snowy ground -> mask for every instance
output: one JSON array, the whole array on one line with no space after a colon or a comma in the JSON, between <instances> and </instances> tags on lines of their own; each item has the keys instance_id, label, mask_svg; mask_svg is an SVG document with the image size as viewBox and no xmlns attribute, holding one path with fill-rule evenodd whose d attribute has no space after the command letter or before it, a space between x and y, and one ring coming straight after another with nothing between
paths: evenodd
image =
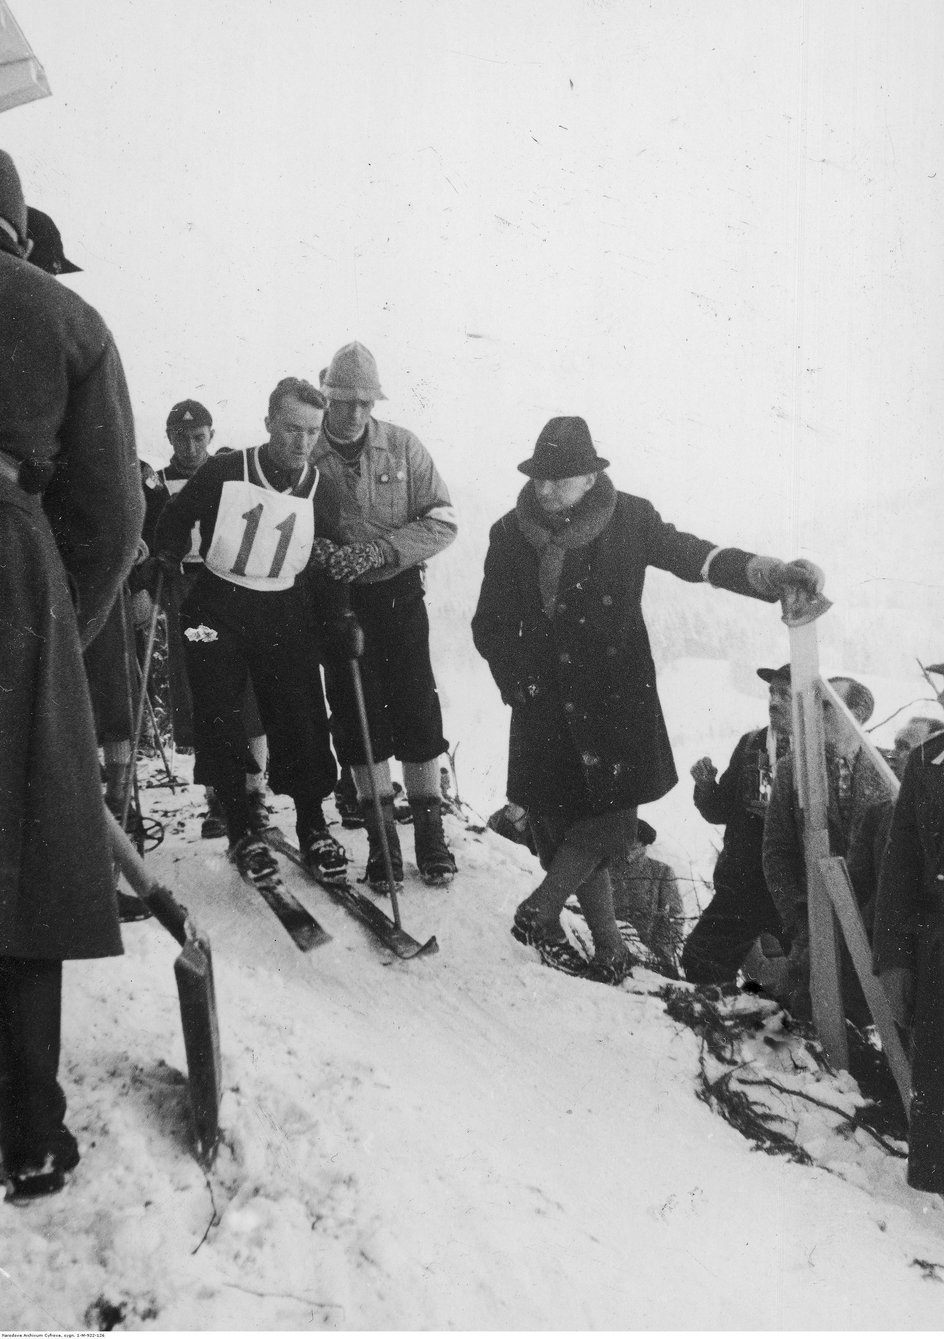
<instances>
[{"instance_id":1,"label":"snowy ground","mask_svg":"<svg viewBox=\"0 0 944 1339\"><path fill-rule=\"evenodd\" d=\"M343 911L289 870L288 882L334 937L307 957L224 861L223 843L199 840L199 794L190 787L175 799L162 789L145 789L145 809L168 824L165 842L148 859L213 939L225 1074L222 1148L208 1177L190 1156L185 1071L172 966L177 947L153 921L125 928L125 958L67 967L63 1078L83 1159L64 1194L22 1210L0 1205L0 1318L4 1329L310 1329L939 1328L944 1268L944 1204L904 1185L904 1162L861 1130L843 1133L841 1116L801 1099L782 1099L783 1128L814 1158L811 1167L763 1154L698 1098L699 1042L692 1030L670 1019L656 992L665 982L644 970L618 990L550 972L507 934L513 906L536 879L534 861L520 848L446 820L462 873L450 891L428 890L408 875L403 922L417 937L437 934L440 954L408 964L391 961ZM739 1043L740 1076L768 1077L853 1113L860 1099L847 1076L825 1076L773 1016ZM693 677L682 665L663 677L666 703ZM752 724L749 698L731 696L731 713ZM352 833L348 848L362 861L364 834ZM702 825L701 852L710 854L711 829Z\"/></svg>"}]
</instances>

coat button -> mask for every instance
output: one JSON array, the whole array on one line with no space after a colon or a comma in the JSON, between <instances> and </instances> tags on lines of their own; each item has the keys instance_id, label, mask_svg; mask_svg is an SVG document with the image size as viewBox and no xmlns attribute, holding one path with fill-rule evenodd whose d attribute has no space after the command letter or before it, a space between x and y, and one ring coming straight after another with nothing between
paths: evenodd
<instances>
[{"instance_id":1,"label":"coat button","mask_svg":"<svg viewBox=\"0 0 944 1339\"><path fill-rule=\"evenodd\" d=\"M559 659L560 663L565 664L571 664L571 657L569 653L565 651L560 654Z\"/></svg>"},{"instance_id":2,"label":"coat button","mask_svg":"<svg viewBox=\"0 0 944 1339\"><path fill-rule=\"evenodd\" d=\"M594 766L599 765L600 760L599 757L590 753L584 753L581 758L585 766Z\"/></svg>"},{"instance_id":3,"label":"coat button","mask_svg":"<svg viewBox=\"0 0 944 1339\"><path fill-rule=\"evenodd\" d=\"M613 604L613 600L612 596L608 595L604 595L602 598L602 604L605 606L610 606Z\"/></svg>"},{"instance_id":4,"label":"coat button","mask_svg":"<svg viewBox=\"0 0 944 1339\"><path fill-rule=\"evenodd\" d=\"M396 474L397 480L401 481L405 478L405 474L403 470L398 470Z\"/></svg>"},{"instance_id":5,"label":"coat button","mask_svg":"<svg viewBox=\"0 0 944 1339\"><path fill-rule=\"evenodd\" d=\"M570 714L574 712L575 708L573 702L565 702L563 705L563 709L565 713Z\"/></svg>"},{"instance_id":6,"label":"coat button","mask_svg":"<svg viewBox=\"0 0 944 1339\"><path fill-rule=\"evenodd\" d=\"M387 483L389 480L389 476L385 473L380 474L380 483Z\"/></svg>"}]
</instances>

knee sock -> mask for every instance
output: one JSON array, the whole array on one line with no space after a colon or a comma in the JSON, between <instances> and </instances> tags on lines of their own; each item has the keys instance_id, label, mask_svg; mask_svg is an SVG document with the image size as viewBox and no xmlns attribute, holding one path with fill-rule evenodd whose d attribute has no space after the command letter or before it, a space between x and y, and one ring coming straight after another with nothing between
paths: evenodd
<instances>
[{"instance_id":1,"label":"knee sock","mask_svg":"<svg viewBox=\"0 0 944 1339\"><path fill-rule=\"evenodd\" d=\"M247 742L250 755L259 768L258 772L246 772L246 785L247 791L264 793L266 788L266 770L268 754L266 735L262 735L249 738Z\"/></svg>"},{"instance_id":2,"label":"knee sock","mask_svg":"<svg viewBox=\"0 0 944 1339\"><path fill-rule=\"evenodd\" d=\"M359 801L368 804L372 801L371 770L367 764L354 764L352 770ZM388 761L374 763L373 772L378 794L381 798L382 802L393 797L393 785Z\"/></svg>"},{"instance_id":3,"label":"knee sock","mask_svg":"<svg viewBox=\"0 0 944 1339\"><path fill-rule=\"evenodd\" d=\"M440 767L438 758L418 763L412 762L403 762L404 783L408 799L441 799Z\"/></svg>"},{"instance_id":4,"label":"knee sock","mask_svg":"<svg viewBox=\"0 0 944 1339\"><path fill-rule=\"evenodd\" d=\"M549 919L558 918L570 896L577 893L580 888L594 873L600 863L599 854L571 844L565 840L555 854L543 881L526 901L540 909Z\"/></svg>"},{"instance_id":5,"label":"knee sock","mask_svg":"<svg viewBox=\"0 0 944 1339\"><path fill-rule=\"evenodd\" d=\"M116 741L104 741L103 750L106 778L106 797L113 803L122 803L131 777L131 739Z\"/></svg>"}]
</instances>

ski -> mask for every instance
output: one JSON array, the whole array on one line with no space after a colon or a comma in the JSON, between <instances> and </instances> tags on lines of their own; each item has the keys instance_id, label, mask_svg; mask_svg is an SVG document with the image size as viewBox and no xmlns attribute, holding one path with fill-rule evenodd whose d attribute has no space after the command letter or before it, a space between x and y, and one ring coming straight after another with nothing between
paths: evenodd
<instances>
[{"instance_id":1,"label":"ski","mask_svg":"<svg viewBox=\"0 0 944 1339\"><path fill-rule=\"evenodd\" d=\"M303 952L307 952L330 941L331 936L285 886L284 882L279 874L256 883L244 875L240 875L244 882L259 893L280 922L298 948Z\"/></svg>"},{"instance_id":2,"label":"ski","mask_svg":"<svg viewBox=\"0 0 944 1339\"><path fill-rule=\"evenodd\" d=\"M311 882L323 889L352 916L363 924L379 941L399 958L410 959L422 955L438 952L438 944L434 935L422 945L395 923L380 907L348 881L332 882L319 878L305 863L298 848L291 843L278 827L269 827L262 835L271 848L297 865Z\"/></svg>"}]
</instances>

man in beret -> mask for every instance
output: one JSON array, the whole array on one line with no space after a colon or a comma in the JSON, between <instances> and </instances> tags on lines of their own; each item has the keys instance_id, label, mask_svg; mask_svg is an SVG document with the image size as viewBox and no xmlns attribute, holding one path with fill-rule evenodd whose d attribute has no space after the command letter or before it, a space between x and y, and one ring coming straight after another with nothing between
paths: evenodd
<instances>
[{"instance_id":1,"label":"man in beret","mask_svg":"<svg viewBox=\"0 0 944 1339\"><path fill-rule=\"evenodd\" d=\"M425 563L453 542L458 529L448 489L424 446L411 431L373 417L374 402L385 399L373 354L356 340L337 351L323 375L322 388L329 404L315 452L315 464L340 489L342 546L324 554L329 577L348 586L351 606L364 631L365 645L361 671L375 764L373 782L379 793L395 882L402 878L402 860L393 806L394 794L388 759L400 759L413 822L416 861L422 880L432 885L448 885L457 869L443 832L440 758L447 750L440 703L430 657L428 616L424 596ZM381 838L371 800L371 774L363 749L353 688L348 671L325 668L338 761L352 768L370 843L366 882L381 890L386 884Z\"/></svg>"},{"instance_id":2,"label":"man in beret","mask_svg":"<svg viewBox=\"0 0 944 1339\"><path fill-rule=\"evenodd\" d=\"M51 275L26 261L31 249L25 201L14 161L0 151L0 519L0 847L0 1146L9 1198L25 1200L57 1191L80 1159L76 1140L65 1125L66 1101L59 1080L62 960L114 956L122 952L112 863L82 651L102 627L136 553L143 513L132 416L122 365L110 333L98 313Z\"/></svg>"},{"instance_id":3,"label":"man in beret","mask_svg":"<svg viewBox=\"0 0 944 1339\"><path fill-rule=\"evenodd\" d=\"M742 735L720 780L710 757L700 758L690 769L695 783L693 801L706 822L725 825L722 849L714 869L714 895L686 941L681 960L686 979L698 984L732 985L755 940L764 933L774 936L782 945L783 932L779 916L764 879L762 855L764 818L778 764L789 748L791 731L791 669L788 663L777 669L759 668L756 674L769 685L768 725Z\"/></svg>"},{"instance_id":4,"label":"man in beret","mask_svg":"<svg viewBox=\"0 0 944 1339\"><path fill-rule=\"evenodd\" d=\"M529 479L513 508L492 527L480 597L472 625L474 639L512 713L507 799L527 809L546 879L517 909L513 934L525 940L561 937L560 912L571 893L577 895L593 935L594 957L587 972L591 979L616 982L625 976L631 961L615 920L608 860L636 840L638 806L664 796L678 781L659 698L641 601L647 566L658 566L689 582L703 582L771 602L798 589L814 595L822 585L822 572L803 560L790 563L729 548L680 532L662 520L650 501L615 491L582 417L556 417L541 430L533 455L518 467Z\"/></svg>"}]
</instances>

